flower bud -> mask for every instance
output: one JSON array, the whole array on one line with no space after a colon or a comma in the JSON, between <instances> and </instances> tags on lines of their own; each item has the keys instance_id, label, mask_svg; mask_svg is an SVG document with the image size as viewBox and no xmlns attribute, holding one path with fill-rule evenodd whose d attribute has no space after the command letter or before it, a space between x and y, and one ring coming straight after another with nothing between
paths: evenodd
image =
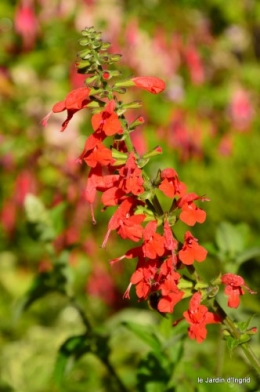
<instances>
[{"instance_id":1,"label":"flower bud","mask_svg":"<svg viewBox=\"0 0 260 392\"><path fill-rule=\"evenodd\" d=\"M118 81L113 85L116 87L130 87L135 86L134 82L129 78L128 80L128 78L120 81Z\"/></svg>"},{"instance_id":2,"label":"flower bud","mask_svg":"<svg viewBox=\"0 0 260 392\"><path fill-rule=\"evenodd\" d=\"M114 159L118 159L123 160L123 163L125 163L128 157L128 155L113 148L112 149L112 156Z\"/></svg>"},{"instance_id":3,"label":"flower bud","mask_svg":"<svg viewBox=\"0 0 260 392\"><path fill-rule=\"evenodd\" d=\"M129 126L129 130L133 130L138 126L144 123L144 118L141 116L140 116L132 122Z\"/></svg>"},{"instance_id":4,"label":"flower bud","mask_svg":"<svg viewBox=\"0 0 260 392\"><path fill-rule=\"evenodd\" d=\"M87 68L91 63L87 60L83 60L85 61L76 62L75 64L78 69L80 69Z\"/></svg>"},{"instance_id":5,"label":"flower bud","mask_svg":"<svg viewBox=\"0 0 260 392\"><path fill-rule=\"evenodd\" d=\"M143 155L143 158L150 158L154 156L156 156L160 154L162 154L163 151L161 147L160 146L156 146L156 147L147 153Z\"/></svg>"}]
</instances>

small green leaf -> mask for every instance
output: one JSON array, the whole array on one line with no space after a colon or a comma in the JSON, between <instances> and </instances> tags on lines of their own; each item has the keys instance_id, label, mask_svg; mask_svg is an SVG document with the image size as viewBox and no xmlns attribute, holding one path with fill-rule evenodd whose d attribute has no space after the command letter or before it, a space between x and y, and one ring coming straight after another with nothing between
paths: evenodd
<instances>
[{"instance_id":1,"label":"small green leaf","mask_svg":"<svg viewBox=\"0 0 260 392\"><path fill-rule=\"evenodd\" d=\"M43 242L49 242L55 239L56 235L49 213L39 198L32 194L27 194L24 205L27 221L27 225L29 233L33 239Z\"/></svg>"},{"instance_id":2,"label":"small green leaf","mask_svg":"<svg viewBox=\"0 0 260 392\"><path fill-rule=\"evenodd\" d=\"M66 227L65 216L65 211L67 207L67 203L66 202L62 202L58 204L58 205L51 209L49 213L52 224L55 231L56 235L60 234L65 228Z\"/></svg>"},{"instance_id":3,"label":"small green leaf","mask_svg":"<svg viewBox=\"0 0 260 392\"><path fill-rule=\"evenodd\" d=\"M216 242L221 254L225 257L232 259L234 259L236 255L240 253L244 250L245 244L245 240L243 232L241 226L237 227L228 222L222 222L217 229L216 234Z\"/></svg>"},{"instance_id":4,"label":"small green leaf","mask_svg":"<svg viewBox=\"0 0 260 392\"><path fill-rule=\"evenodd\" d=\"M30 288L24 296L20 302L18 306L18 316L23 311L27 309L37 300L45 296L51 292L57 292L62 294L66 294L69 290L70 282L69 266L67 260L67 252L62 252L59 258L54 265L53 270L46 272L41 273L36 276Z\"/></svg>"},{"instance_id":5,"label":"small green leaf","mask_svg":"<svg viewBox=\"0 0 260 392\"><path fill-rule=\"evenodd\" d=\"M236 258L236 263L239 265L247 261L256 257L260 256L260 247L254 247L247 249L240 253Z\"/></svg>"},{"instance_id":6,"label":"small green leaf","mask_svg":"<svg viewBox=\"0 0 260 392\"><path fill-rule=\"evenodd\" d=\"M150 327L139 324L128 322L123 322L122 325L132 332L144 342L150 346L155 352L161 352L162 347L161 343L158 338L155 334L154 332L151 332Z\"/></svg>"},{"instance_id":7,"label":"small green leaf","mask_svg":"<svg viewBox=\"0 0 260 392\"><path fill-rule=\"evenodd\" d=\"M53 373L53 378L56 384L61 385L63 379L65 374L69 371L75 361L76 360L86 353L90 351L91 341L85 334L84 335L74 336L69 337L62 345L59 350Z\"/></svg>"}]
</instances>

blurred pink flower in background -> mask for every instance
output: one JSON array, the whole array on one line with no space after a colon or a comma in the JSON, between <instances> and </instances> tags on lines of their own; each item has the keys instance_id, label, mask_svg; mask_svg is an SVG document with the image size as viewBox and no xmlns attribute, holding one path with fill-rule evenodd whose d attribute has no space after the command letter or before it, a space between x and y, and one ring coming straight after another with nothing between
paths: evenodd
<instances>
[{"instance_id":1,"label":"blurred pink flower in background","mask_svg":"<svg viewBox=\"0 0 260 392\"><path fill-rule=\"evenodd\" d=\"M250 126L253 120L254 115L254 111L252 103L249 96L248 92L242 88L238 88L234 90L232 95L229 109L229 113L232 124L234 128L240 131L247 131Z\"/></svg>"},{"instance_id":2,"label":"blurred pink flower in background","mask_svg":"<svg viewBox=\"0 0 260 392\"><path fill-rule=\"evenodd\" d=\"M205 80L205 76L204 67L199 53L195 45L191 43L189 43L184 49L184 55L190 74L191 80L193 84L198 85L202 84Z\"/></svg>"},{"instance_id":3,"label":"blurred pink flower in background","mask_svg":"<svg viewBox=\"0 0 260 392\"><path fill-rule=\"evenodd\" d=\"M221 155L228 156L232 153L233 147L233 140L230 134L226 134L221 138L218 150Z\"/></svg>"},{"instance_id":4,"label":"blurred pink flower in background","mask_svg":"<svg viewBox=\"0 0 260 392\"><path fill-rule=\"evenodd\" d=\"M33 2L32 0L21 0L17 6L14 18L14 23L15 31L22 37L23 45L24 49L29 50L33 48L39 31L39 26L36 14L35 13Z\"/></svg>"}]
</instances>

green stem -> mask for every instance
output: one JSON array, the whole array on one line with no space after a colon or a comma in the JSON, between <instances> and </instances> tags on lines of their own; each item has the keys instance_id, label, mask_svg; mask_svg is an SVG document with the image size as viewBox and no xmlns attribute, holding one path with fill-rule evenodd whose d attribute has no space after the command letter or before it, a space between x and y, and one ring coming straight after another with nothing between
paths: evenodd
<instances>
[{"instance_id":1,"label":"green stem","mask_svg":"<svg viewBox=\"0 0 260 392\"><path fill-rule=\"evenodd\" d=\"M122 392L128 392L128 391L118 376L110 362L108 358L104 359L102 359L102 361L109 371L110 373L113 377L119 387L119 391Z\"/></svg>"},{"instance_id":2,"label":"green stem","mask_svg":"<svg viewBox=\"0 0 260 392\"><path fill-rule=\"evenodd\" d=\"M82 321L86 328L88 332L92 330L92 327L85 313L81 307L77 302L75 298L76 297L69 297L70 302L73 307L77 310L80 316Z\"/></svg>"},{"instance_id":3,"label":"green stem","mask_svg":"<svg viewBox=\"0 0 260 392\"><path fill-rule=\"evenodd\" d=\"M85 313L74 297L70 297L69 299L71 304L78 312L82 320L82 321L86 328L88 334L92 329L92 327ZM123 386L122 382L116 373L108 358L104 359L105 358L100 358L104 364L107 368L112 377L114 378L119 387L119 391L122 392L128 392L124 385Z\"/></svg>"},{"instance_id":4,"label":"green stem","mask_svg":"<svg viewBox=\"0 0 260 392\"><path fill-rule=\"evenodd\" d=\"M237 328L234 323L219 304L215 299L213 300L209 300L210 305L216 314L222 319L222 323L227 326L228 329L231 334L234 338L238 340L239 339L241 334L239 330ZM260 363L258 359L255 355L251 348L252 347L249 347L247 343L244 343L240 345L244 353L250 364L255 370L259 375L260 373Z\"/></svg>"}]
</instances>

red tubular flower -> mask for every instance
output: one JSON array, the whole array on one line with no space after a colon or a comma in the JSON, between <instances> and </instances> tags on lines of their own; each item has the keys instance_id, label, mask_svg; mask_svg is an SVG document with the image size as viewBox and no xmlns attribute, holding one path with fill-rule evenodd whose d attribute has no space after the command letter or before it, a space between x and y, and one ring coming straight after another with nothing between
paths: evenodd
<instances>
[{"instance_id":1,"label":"red tubular flower","mask_svg":"<svg viewBox=\"0 0 260 392\"><path fill-rule=\"evenodd\" d=\"M156 233L157 223L156 221L150 221L146 226L143 231L144 244L143 245L143 250L145 257L152 259L154 259L158 256L162 256L165 250L164 245L164 239L160 234Z\"/></svg>"},{"instance_id":2,"label":"red tubular flower","mask_svg":"<svg viewBox=\"0 0 260 392\"><path fill-rule=\"evenodd\" d=\"M52 111L48 115L43 118L41 122L43 126L46 126L49 118L52 113L58 113L67 110L67 118L63 123L61 128L61 132L65 130L69 122L72 118L76 112L88 106L92 99L89 99L89 95L90 89L86 87L82 87L77 89L73 90L68 94L64 100L57 103L53 106Z\"/></svg>"},{"instance_id":3,"label":"red tubular flower","mask_svg":"<svg viewBox=\"0 0 260 392\"><path fill-rule=\"evenodd\" d=\"M209 201L210 200L199 196L194 193L190 193L181 197L177 202L177 207L182 209L182 211L180 215L180 220L181 220L185 223L190 226L194 226L196 222L202 223L205 221L206 217L206 212L201 209L197 207L193 201L200 199Z\"/></svg>"},{"instance_id":4,"label":"red tubular flower","mask_svg":"<svg viewBox=\"0 0 260 392\"><path fill-rule=\"evenodd\" d=\"M102 169L103 168L99 165L96 166L90 170L85 191L85 198L90 204L92 219L92 221L95 225L96 221L94 216L93 205L96 195L97 190L102 192L111 187L117 179L118 175L104 175Z\"/></svg>"},{"instance_id":5,"label":"red tubular flower","mask_svg":"<svg viewBox=\"0 0 260 392\"><path fill-rule=\"evenodd\" d=\"M159 184L159 189L168 197L173 198L176 196L181 196L185 194L186 190L186 185L183 183L179 181L177 173L174 169L170 168L166 168L168 169L164 169L161 173L161 177L162 181L160 185Z\"/></svg>"},{"instance_id":6,"label":"red tubular flower","mask_svg":"<svg viewBox=\"0 0 260 392\"><path fill-rule=\"evenodd\" d=\"M184 294L184 292L180 291L177 286L178 281L181 275L174 271L171 272L171 273L167 275L167 277L164 281L159 287L161 291L162 296L158 303L157 307L158 311L162 312L163 313L172 313L174 309L174 307L182 298Z\"/></svg>"},{"instance_id":7,"label":"red tubular flower","mask_svg":"<svg viewBox=\"0 0 260 392\"><path fill-rule=\"evenodd\" d=\"M131 152L124 166L119 170L119 174L121 175L122 179L121 185L120 186L124 191L126 193L131 193L135 195L139 195L139 194L144 192L144 189L142 185L143 185L144 181L142 177L142 173L141 169L137 166L135 157L133 153Z\"/></svg>"},{"instance_id":8,"label":"red tubular flower","mask_svg":"<svg viewBox=\"0 0 260 392\"><path fill-rule=\"evenodd\" d=\"M83 151L80 155L77 160L77 162L82 163L82 161L88 152L92 150L106 138L106 136L104 132L98 132L100 133L95 132L89 136L86 141L85 144Z\"/></svg>"},{"instance_id":9,"label":"red tubular flower","mask_svg":"<svg viewBox=\"0 0 260 392\"><path fill-rule=\"evenodd\" d=\"M158 260L146 260L142 257L140 257L138 262L136 270L132 275L131 279L130 280L131 284L137 285L136 286L136 293L139 299L147 299L148 296L151 291L157 272L159 265L159 264ZM128 292L128 296L129 298L129 294Z\"/></svg>"},{"instance_id":10,"label":"red tubular flower","mask_svg":"<svg viewBox=\"0 0 260 392\"><path fill-rule=\"evenodd\" d=\"M185 234L185 241L183 246L178 255L183 264L190 265L196 260L196 261L200 262L204 261L207 255L207 250L198 244L198 240L194 237L192 235L188 230Z\"/></svg>"},{"instance_id":11,"label":"red tubular flower","mask_svg":"<svg viewBox=\"0 0 260 392\"><path fill-rule=\"evenodd\" d=\"M173 234L169 224L167 220L166 220L164 224L164 245L167 250L171 251L172 255L171 260L172 258L172 263L174 266L177 262L176 256L174 253L177 248L178 244L178 242L173 236Z\"/></svg>"},{"instance_id":12,"label":"red tubular flower","mask_svg":"<svg viewBox=\"0 0 260 392\"><path fill-rule=\"evenodd\" d=\"M154 94L157 94L161 92L165 89L165 82L162 80L156 77L145 76L143 77L136 77L131 79L134 84L138 87Z\"/></svg>"},{"instance_id":13,"label":"red tubular flower","mask_svg":"<svg viewBox=\"0 0 260 392\"><path fill-rule=\"evenodd\" d=\"M244 289L243 291L242 286L249 291L250 294L257 294L245 285L244 279L240 276L234 274L228 273L223 275L221 279L222 283L226 285L224 292L228 297L228 306L232 308L236 308L239 306L240 302L240 296L244 294Z\"/></svg>"},{"instance_id":14,"label":"red tubular flower","mask_svg":"<svg viewBox=\"0 0 260 392\"><path fill-rule=\"evenodd\" d=\"M114 214L111 218L108 224L108 230L104 240L101 247L105 247L108 238L112 230L117 230L118 234L124 239L128 238L135 242L139 241L142 237L143 232L143 228L141 224L145 218L144 214L131 215L130 212L134 204L134 199L129 197L123 201Z\"/></svg>"},{"instance_id":15,"label":"red tubular flower","mask_svg":"<svg viewBox=\"0 0 260 392\"><path fill-rule=\"evenodd\" d=\"M111 99L107 104L104 109L104 110L99 113L93 115L91 121L94 131L104 131L107 136L110 136L116 134L122 134L123 130L119 118L118 120L118 115L114 112L116 105L115 101Z\"/></svg>"},{"instance_id":16,"label":"red tubular flower","mask_svg":"<svg viewBox=\"0 0 260 392\"><path fill-rule=\"evenodd\" d=\"M191 339L196 339L199 344L205 339L207 334L206 325L208 324L221 322L221 319L215 314L209 312L207 307L203 305L200 305L201 298L201 294L197 291L191 298L189 306L189 310L183 313L183 315L186 320L190 325L188 330L188 334Z\"/></svg>"},{"instance_id":17,"label":"red tubular flower","mask_svg":"<svg viewBox=\"0 0 260 392\"><path fill-rule=\"evenodd\" d=\"M110 149L106 148L102 143L99 143L93 150L87 151L83 158L87 165L91 167L95 167L97 164L101 164L102 166L106 166L113 163L115 161L113 157L112 158L112 153Z\"/></svg>"}]
</instances>

